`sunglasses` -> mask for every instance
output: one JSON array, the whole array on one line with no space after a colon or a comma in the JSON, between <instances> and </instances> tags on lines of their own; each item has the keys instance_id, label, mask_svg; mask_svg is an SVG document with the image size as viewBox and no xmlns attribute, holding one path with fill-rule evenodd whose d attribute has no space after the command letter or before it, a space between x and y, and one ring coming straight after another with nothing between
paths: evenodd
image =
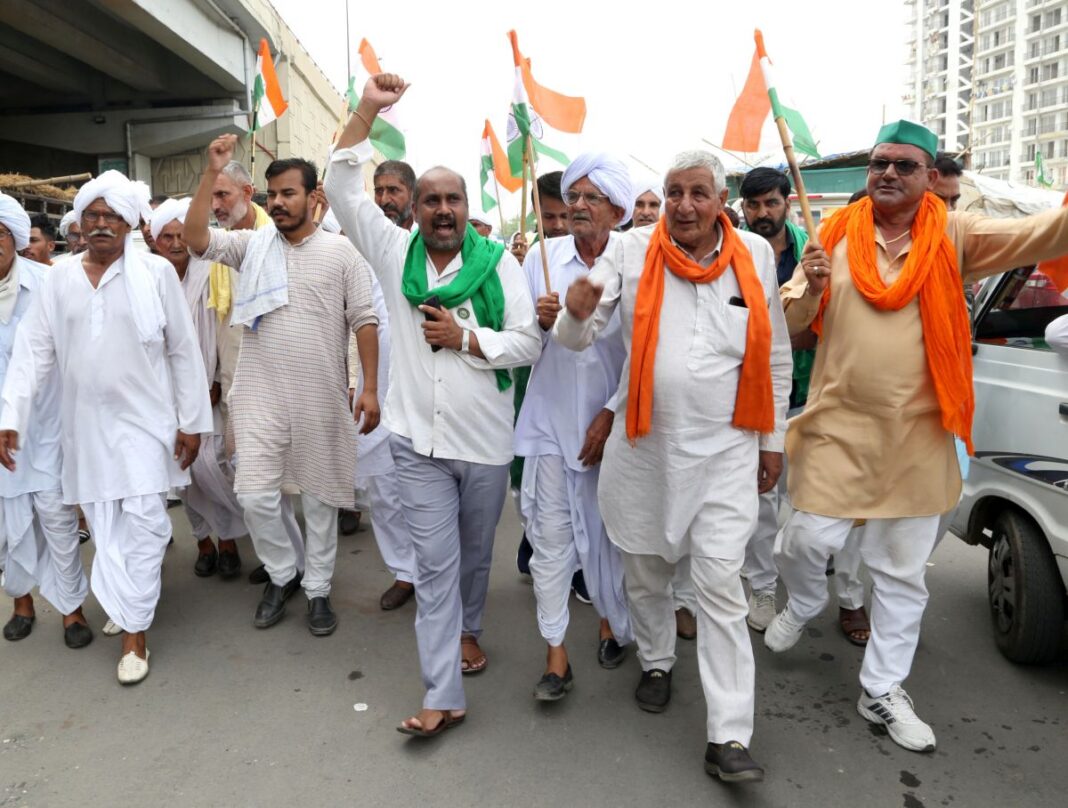
<instances>
[{"instance_id":1,"label":"sunglasses","mask_svg":"<svg viewBox=\"0 0 1068 808\"><path fill-rule=\"evenodd\" d=\"M868 164L868 169L870 173L877 176L885 174L892 164L897 175L903 177L910 176L919 168L924 165L917 161L906 159L890 160L878 158L872 158Z\"/></svg>"}]
</instances>

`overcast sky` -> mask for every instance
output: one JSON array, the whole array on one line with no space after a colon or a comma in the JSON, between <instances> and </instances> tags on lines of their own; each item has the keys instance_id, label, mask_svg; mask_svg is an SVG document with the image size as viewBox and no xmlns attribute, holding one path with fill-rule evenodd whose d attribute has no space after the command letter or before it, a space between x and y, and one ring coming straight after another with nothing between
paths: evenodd
<instances>
[{"instance_id":1,"label":"overcast sky","mask_svg":"<svg viewBox=\"0 0 1068 808\"><path fill-rule=\"evenodd\" d=\"M385 70L399 73L413 84L397 108L405 126L409 160L418 172L442 163L464 173L471 191L477 191L480 134L487 116L503 141L514 76L507 30L515 28L536 80L550 89L586 98L588 112L583 134L576 140L547 141L572 155L592 148L616 153L640 172L639 160L661 173L678 150L703 147L702 138L719 144L732 105L745 80L754 49L753 28L760 27L783 90L803 114L824 154L869 147L883 121L901 117L905 75L905 6L902 0L750 0L732 3L686 0L659 0L645 3L542 0L532 3L449 2L431 3L421 0L387 5L350 0L350 28L345 36L345 0L271 0L331 81L341 90L346 84L348 51L355 71L359 39L367 37ZM778 155L773 126L765 128L766 157ZM518 209L518 194L502 201L507 214ZM538 172L557 167L543 159ZM472 208L479 196L471 192Z\"/></svg>"}]
</instances>

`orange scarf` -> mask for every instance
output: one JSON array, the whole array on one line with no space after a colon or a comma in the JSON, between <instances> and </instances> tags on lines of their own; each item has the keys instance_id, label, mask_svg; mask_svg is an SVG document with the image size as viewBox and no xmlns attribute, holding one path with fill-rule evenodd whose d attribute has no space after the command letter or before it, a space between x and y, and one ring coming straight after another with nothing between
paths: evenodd
<instances>
[{"instance_id":1,"label":"orange scarf","mask_svg":"<svg viewBox=\"0 0 1068 808\"><path fill-rule=\"evenodd\" d=\"M721 212L718 221L723 234L722 249L713 264L706 268L691 259L669 237L665 218L661 218L651 238L636 295L632 340L632 350L626 425L628 439L632 441L650 432L653 402L654 368L665 283L665 266L678 277L693 283L709 283L721 276L728 266L732 266L749 313L746 350L741 370L733 421L735 428L770 433L775 429L775 408L770 365L771 341L771 323L765 293L748 250L726 216Z\"/></svg>"},{"instance_id":2,"label":"orange scarf","mask_svg":"<svg viewBox=\"0 0 1068 808\"><path fill-rule=\"evenodd\" d=\"M847 237L847 253L850 272L854 285L867 302L880 310L900 310L918 295L926 355L940 408L944 428L965 441L969 454L974 453L971 437L974 402L970 329L955 248L946 232L947 213L943 202L928 191L924 196L911 228L912 244L899 277L889 288L879 274L876 259L875 228L871 198L865 198L834 214L820 228L820 242L828 255L843 236ZM822 337L822 320L832 292L829 285L822 298L813 330Z\"/></svg>"}]
</instances>

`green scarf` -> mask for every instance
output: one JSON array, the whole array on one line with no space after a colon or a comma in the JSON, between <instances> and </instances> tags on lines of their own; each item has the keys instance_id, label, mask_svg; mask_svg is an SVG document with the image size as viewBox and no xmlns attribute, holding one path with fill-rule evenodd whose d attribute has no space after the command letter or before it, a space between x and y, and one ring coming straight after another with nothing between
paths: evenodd
<instances>
[{"instance_id":1,"label":"green scarf","mask_svg":"<svg viewBox=\"0 0 1068 808\"><path fill-rule=\"evenodd\" d=\"M462 266L454 280L433 290L445 309L453 309L470 298L478 324L499 332L504 324L505 303L503 287L496 269L504 250L504 245L481 237L468 222L461 250ZM422 305L431 295L427 282L425 241L420 231L411 236L402 276L402 292L413 306ZM495 373L499 392L506 390L513 384L508 370L496 369Z\"/></svg>"}]
</instances>

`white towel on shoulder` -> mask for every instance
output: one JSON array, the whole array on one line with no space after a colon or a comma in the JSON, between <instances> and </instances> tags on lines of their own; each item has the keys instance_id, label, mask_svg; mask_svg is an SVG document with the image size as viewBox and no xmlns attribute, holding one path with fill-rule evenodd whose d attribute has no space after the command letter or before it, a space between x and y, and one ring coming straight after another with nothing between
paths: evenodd
<instances>
[{"instance_id":1,"label":"white towel on shoulder","mask_svg":"<svg viewBox=\"0 0 1068 808\"><path fill-rule=\"evenodd\" d=\"M288 275L282 237L272 222L262 227L251 236L239 271L238 286L231 317L231 325L247 325L254 330L258 317L288 304Z\"/></svg>"}]
</instances>

